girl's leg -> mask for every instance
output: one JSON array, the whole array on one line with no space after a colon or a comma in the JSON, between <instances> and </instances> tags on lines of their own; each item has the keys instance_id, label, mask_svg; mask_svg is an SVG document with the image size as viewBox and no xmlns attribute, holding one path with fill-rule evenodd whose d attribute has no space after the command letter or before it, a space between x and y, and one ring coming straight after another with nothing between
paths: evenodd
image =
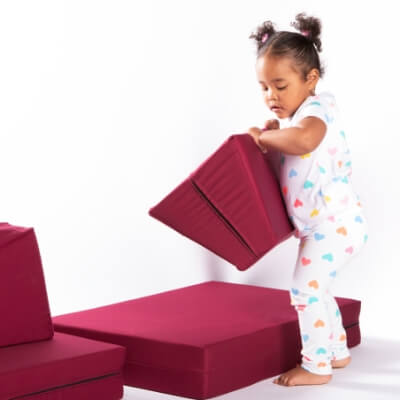
<instances>
[{"instance_id":1,"label":"girl's leg","mask_svg":"<svg viewBox=\"0 0 400 400\"><path fill-rule=\"evenodd\" d=\"M342 317L341 313L335 298L331 293L329 287L325 297L325 303L327 307L328 311L328 315L330 323L331 328L330 343L330 348L332 360L341 360L350 356L349 350L347 346L346 336L346 332L343 326Z\"/></svg>"},{"instance_id":2,"label":"girl's leg","mask_svg":"<svg viewBox=\"0 0 400 400\"><path fill-rule=\"evenodd\" d=\"M301 238L297 260L290 292L291 302L298 314L302 345L302 367L312 373L323 375L332 374L332 368L330 362L333 356L344 358L348 352L345 339L345 333L336 301L329 292L329 288L341 267L354 255L358 253L365 241L366 226L360 227L365 220L359 211L357 215L353 214L359 210L355 210L339 218L329 220L315 228L308 236Z\"/></svg>"},{"instance_id":3,"label":"girl's leg","mask_svg":"<svg viewBox=\"0 0 400 400\"><path fill-rule=\"evenodd\" d=\"M348 254L347 260L346 260L336 269L336 273L330 277L332 281L334 280L341 269L360 252L367 240L368 236L368 228L366 220L364 216L357 208L355 211L336 219L337 224L336 228L341 231L340 227L345 226L348 239L348 243L344 249L344 252ZM328 309L328 313L332 330L331 343L332 360L341 360L350 356L349 350L347 346L346 335L342 320L342 316L338 305L330 290L331 283L328 286L325 296L325 301Z\"/></svg>"}]
</instances>

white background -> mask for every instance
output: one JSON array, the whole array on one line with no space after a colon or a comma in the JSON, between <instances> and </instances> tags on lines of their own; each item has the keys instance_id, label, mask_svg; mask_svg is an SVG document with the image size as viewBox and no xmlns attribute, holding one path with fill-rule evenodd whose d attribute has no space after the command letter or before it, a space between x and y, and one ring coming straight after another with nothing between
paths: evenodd
<instances>
[{"instance_id":1,"label":"white background","mask_svg":"<svg viewBox=\"0 0 400 400\"><path fill-rule=\"evenodd\" d=\"M14 0L0 2L0 174L1 180L0 221L23 226L33 226L39 242L52 314L56 315L135 298L210 280L218 280L289 289L299 240L293 237L275 248L251 268L243 272L148 215L148 211L183 180L231 134L246 132L250 126L261 126L266 119L274 117L264 104L254 71L256 45L248 37L264 20L272 19L281 30L294 30L290 25L297 12L305 11L322 19L322 60L326 67L326 76L318 83L317 92L327 88L334 93L340 107L352 156L354 186L361 198L370 229L367 247L340 273L333 289L334 295L363 300L360 321L362 335L398 339L400 326L397 307L400 272L398 236L399 210L399 153L398 96L399 90L398 15L389 1L372 2L269 1L168 1L74 0L24 1Z\"/></svg>"}]
</instances>

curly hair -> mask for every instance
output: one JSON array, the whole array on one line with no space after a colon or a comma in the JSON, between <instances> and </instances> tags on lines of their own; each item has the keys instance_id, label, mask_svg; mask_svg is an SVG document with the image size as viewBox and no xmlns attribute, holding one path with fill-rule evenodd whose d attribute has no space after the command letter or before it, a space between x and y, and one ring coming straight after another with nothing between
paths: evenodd
<instances>
[{"instance_id":1,"label":"curly hair","mask_svg":"<svg viewBox=\"0 0 400 400\"><path fill-rule=\"evenodd\" d=\"M294 28L301 32L278 31L273 23L269 20L262 23L257 29L257 31L249 36L250 39L254 38L257 45L257 59L263 56L267 53L272 56L286 56L292 58L295 64L299 69L304 79L306 79L308 72L315 67L319 72L321 79L325 72L325 68L321 64L318 52L322 51L320 36L321 32L321 23L319 19L311 16L308 16L303 12L296 15L296 21L290 23Z\"/></svg>"}]
</instances>

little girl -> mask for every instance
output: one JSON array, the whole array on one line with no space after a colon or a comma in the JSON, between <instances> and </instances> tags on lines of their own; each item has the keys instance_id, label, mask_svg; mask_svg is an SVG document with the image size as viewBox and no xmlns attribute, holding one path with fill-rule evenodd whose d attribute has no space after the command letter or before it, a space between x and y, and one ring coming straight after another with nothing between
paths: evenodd
<instances>
[{"instance_id":1,"label":"little girl","mask_svg":"<svg viewBox=\"0 0 400 400\"><path fill-rule=\"evenodd\" d=\"M257 78L262 88L265 103L279 119L283 119L288 126L280 130L280 121L276 119L268 120L263 130L253 126L248 132L263 152L270 150L280 152L280 185L288 214L296 228L295 236L300 239L298 254L290 290L291 303L297 311L302 344L302 362L272 382L287 386L328 383L332 377L332 369L346 366L351 359L346 340L346 332L343 326L341 314L336 301L329 289L340 269L362 249L367 239L367 223L359 199L352 186L350 153L339 117L339 113L334 96L330 92L314 93L317 82L324 72L319 60L321 23L319 19L300 13L292 24L298 32L276 31L271 21L264 22L250 38L255 38L258 46L256 65Z\"/></svg>"}]
</instances>

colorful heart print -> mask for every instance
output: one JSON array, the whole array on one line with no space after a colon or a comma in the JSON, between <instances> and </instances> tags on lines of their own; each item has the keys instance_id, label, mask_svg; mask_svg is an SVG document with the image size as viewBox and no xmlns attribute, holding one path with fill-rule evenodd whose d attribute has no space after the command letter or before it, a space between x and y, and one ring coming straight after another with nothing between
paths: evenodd
<instances>
[{"instance_id":1,"label":"colorful heart print","mask_svg":"<svg viewBox=\"0 0 400 400\"><path fill-rule=\"evenodd\" d=\"M324 327L325 325L324 321L323 321L319 319L314 323L314 327L316 328L320 327Z\"/></svg>"},{"instance_id":2,"label":"colorful heart print","mask_svg":"<svg viewBox=\"0 0 400 400\"><path fill-rule=\"evenodd\" d=\"M331 156L335 155L336 151L337 153L337 148L335 147L333 148L328 148L328 152Z\"/></svg>"},{"instance_id":3,"label":"colorful heart print","mask_svg":"<svg viewBox=\"0 0 400 400\"><path fill-rule=\"evenodd\" d=\"M354 253L353 252L353 247L351 246L347 248L346 247L345 252L346 252L350 254Z\"/></svg>"},{"instance_id":4,"label":"colorful heart print","mask_svg":"<svg viewBox=\"0 0 400 400\"><path fill-rule=\"evenodd\" d=\"M303 204L300 200L296 198L294 205L295 208L302 206L303 206Z\"/></svg>"},{"instance_id":5,"label":"colorful heart print","mask_svg":"<svg viewBox=\"0 0 400 400\"><path fill-rule=\"evenodd\" d=\"M336 232L339 234L341 234L345 236L347 235L347 231L345 227L343 226L342 226L338 228L337 227Z\"/></svg>"},{"instance_id":6,"label":"colorful heart print","mask_svg":"<svg viewBox=\"0 0 400 400\"><path fill-rule=\"evenodd\" d=\"M343 204L347 204L347 203L349 199L350 198L346 195L342 200L341 198L341 203Z\"/></svg>"},{"instance_id":7,"label":"colorful heart print","mask_svg":"<svg viewBox=\"0 0 400 400\"><path fill-rule=\"evenodd\" d=\"M318 298L313 296L314 297L310 297L308 300L308 304L311 304L315 302L318 302Z\"/></svg>"},{"instance_id":8,"label":"colorful heart print","mask_svg":"<svg viewBox=\"0 0 400 400\"><path fill-rule=\"evenodd\" d=\"M314 235L315 240L319 241L325 238L325 235L323 234L319 234L321 233L316 232Z\"/></svg>"},{"instance_id":9,"label":"colorful heart print","mask_svg":"<svg viewBox=\"0 0 400 400\"><path fill-rule=\"evenodd\" d=\"M303 159L307 158L311 156L311 153L307 153L300 156L302 159Z\"/></svg>"},{"instance_id":10,"label":"colorful heart print","mask_svg":"<svg viewBox=\"0 0 400 400\"><path fill-rule=\"evenodd\" d=\"M324 254L322 257L322 259L326 260L330 262L334 261L333 260L333 256L332 253L326 253L328 254Z\"/></svg>"},{"instance_id":11,"label":"colorful heart print","mask_svg":"<svg viewBox=\"0 0 400 400\"><path fill-rule=\"evenodd\" d=\"M312 181L306 180L303 187L306 189L309 188L311 188L315 185L311 182Z\"/></svg>"},{"instance_id":12,"label":"colorful heart print","mask_svg":"<svg viewBox=\"0 0 400 400\"><path fill-rule=\"evenodd\" d=\"M311 263L311 259L307 259L306 257L302 257L301 260L302 265L305 266L310 264Z\"/></svg>"},{"instance_id":13,"label":"colorful heart print","mask_svg":"<svg viewBox=\"0 0 400 400\"><path fill-rule=\"evenodd\" d=\"M313 280L309 282L308 285L310 287L314 287L312 288L318 289L319 287L319 285L317 281L315 280Z\"/></svg>"}]
</instances>

